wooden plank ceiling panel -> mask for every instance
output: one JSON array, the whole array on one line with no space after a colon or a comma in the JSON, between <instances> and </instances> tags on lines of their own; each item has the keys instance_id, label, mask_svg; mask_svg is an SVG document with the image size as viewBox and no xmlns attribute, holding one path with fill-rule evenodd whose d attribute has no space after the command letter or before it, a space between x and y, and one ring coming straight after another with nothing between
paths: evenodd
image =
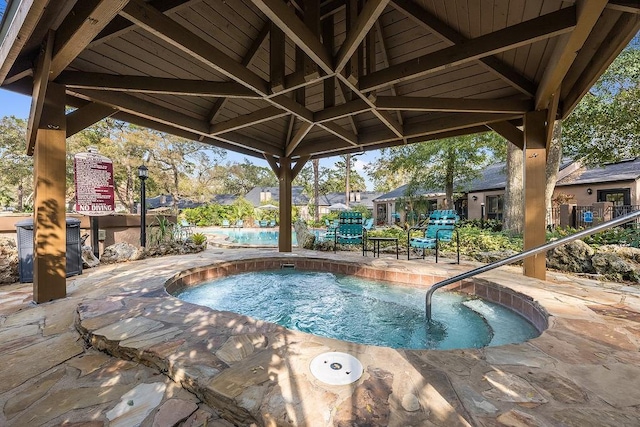
<instances>
[{"instance_id":1,"label":"wooden plank ceiling panel","mask_svg":"<svg viewBox=\"0 0 640 427\"><path fill-rule=\"evenodd\" d=\"M130 44L115 40L111 42L103 44L90 51L85 51L79 59L85 58L102 64L106 64L110 67L104 72L126 75L152 75L157 77L198 79L198 77L184 69L167 62L161 59L168 56L152 51L144 50L145 54ZM190 115L200 116L202 108L209 108L212 100L188 96L181 100L174 100L177 109L186 109ZM120 49L113 47L112 42L121 45ZM194 67L189 70L194 72L199 70ZM133 32L127 36L135 38ZM76 66L78 59L72 65ZM105 61L108 57L110 61Z\"/></svg>"},{"instance_id":2,"label":"wooden plank ceiling panel","mask_svg":"<svg viewBox=\"0 0 640 427\"><path fill-rule=\"evenodd\" d=\"M211 9L206 5L199 4L198 7L187 9L177 14L173 19L178 23L224 53L237 62L241 62L243 53L249 49L252 39L250 39L234 25L230 23L225 23L215 10Z\"/></svg>"},{"instance_id":3,"label":"wooden plank ceiling panel","mask_svg":"<svg viewBox=\"0 0 640 427\"><path fill-rule=\"evenodd\" d=\"M398 93L402 95L421 96L427 97L430 96L435 96L443 91L451 91L448 87L443 88L442 85L457 87L463 87L468 84L464 81L472 79L476 76L486 74L486 70L474 64L464 64L453 68L428 75L421 79L416 79L400 83L396 86Z\"/></svg>"},{"instance_id":4,"label":"wooden plank ceiling panel","mask_svg":"<svg viewBox=\"0 0 640 427\"><path fill-rule=\"evenodd\" d=\"M506 4L507 8L506 17L506 26L512 26L526 20L523 17L526 5L526 0L509 0ZM501 58L503 62L504 62L512 67L514 66L516 55L517 57L517 49L513 49L503 53Z\"/></svg>"},{"instance_id":5,"label":"wooden plank ceiling panel","mask_svg":"<svg viewBox=\"0 0 640 427\"><path fill-rule=\"evenodd\" d=\"M250 126L242 129L242 134L248 137L268 142L279 147L283 146L284 137L286 133L286 129L288 125L288 118L278 118L271 121Z\"/></svg>"},{"instance_id":6,"label":"wooden plank ceiling panel","mask_svg":"<svg viewBox=\"0 0 640 427\"><path fill-rule=\"evenodd\" d=\"M440 38L428 33L403 14L390 6L380 18L380 20L385 39L389 60L392 65L403 62L414 57L437 51L448 46Z\"/></svg>"}]
</instances>

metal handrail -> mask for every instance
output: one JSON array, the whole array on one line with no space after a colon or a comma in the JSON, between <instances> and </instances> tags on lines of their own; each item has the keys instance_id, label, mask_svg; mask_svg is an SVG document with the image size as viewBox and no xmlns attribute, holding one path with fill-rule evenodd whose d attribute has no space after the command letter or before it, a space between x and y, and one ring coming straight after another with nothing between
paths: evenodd
<instances>
[{"instance_id":1,"label":"metal handrail","mask_svg":"<svg viewBox=\"0 0 640 427\"><path fill-rule=\"evenodd\" d=\"M547 243L495 262L488 264L439 282L435 284L427 291L426 297L426 318L429 323L431 320L431 301L433 293L440 288L494 269L498 267L516 262L533 255L549 250L567 243L625 223L640 217L640 210L632 213L600 224L595 226Z\"/></svg>"}]
</instances>

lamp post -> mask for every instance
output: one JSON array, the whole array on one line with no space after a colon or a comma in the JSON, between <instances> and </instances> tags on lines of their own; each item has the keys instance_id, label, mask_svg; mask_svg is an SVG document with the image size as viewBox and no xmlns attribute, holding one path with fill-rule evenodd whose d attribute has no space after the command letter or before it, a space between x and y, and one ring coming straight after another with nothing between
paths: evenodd
<instances>
[{"instance_id":1,"label":"lamp post","mask_svg":"<svg viewBox=\"0 0 640 427\"><path fill-rule=\"evenodd\" d=\"M141 205L140 213L141 217L140 224L141 229L140 236L141 246L146 248L146 195L145 182L148 177L148 169L145 165L138 166L138 176L141 182L141 200L140 207Z\"/></svg>"}]
</instances>

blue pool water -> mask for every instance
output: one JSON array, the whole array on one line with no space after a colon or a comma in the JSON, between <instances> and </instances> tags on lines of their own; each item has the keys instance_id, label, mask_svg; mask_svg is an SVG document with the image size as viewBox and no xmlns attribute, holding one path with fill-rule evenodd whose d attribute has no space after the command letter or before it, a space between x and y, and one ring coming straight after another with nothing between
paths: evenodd
<instances>
[{"instance_id":1,"label":"blue pool water","mask_svg":"<svg viewBox=\"0 0 640 427\"><path fill-rule=\"evenodd\" d=\"M215 231L215 234L221 234L227 236L231 242L240 244L253 245L278 246L278 231L270 230L272 231L256 231L241 229L221 229ZM297 245L296 233L292 231L292 241L293 245ZM322 238L322 233L315 231L317 238Z\"/></svg>"},{"instance_id":2,"label":"blue pool water","mask_svg":"<svg viewBox=\"0 0 640 427\"><path fill-rule=\"evenodd\" d=\"M424 304L425 291L393 284L350 276L335 275L331 273L290 270L275 270L245 273L227 277L190 288L176 295L179 299L219 310L228 311L279 324L287 328L352 342L396 348L431 349L473 348L521 342L537 336L537 330L522 317L501 306L479 299L444 291L433 294L433 323L425 323Z\"/></svg>"}]
</instances>

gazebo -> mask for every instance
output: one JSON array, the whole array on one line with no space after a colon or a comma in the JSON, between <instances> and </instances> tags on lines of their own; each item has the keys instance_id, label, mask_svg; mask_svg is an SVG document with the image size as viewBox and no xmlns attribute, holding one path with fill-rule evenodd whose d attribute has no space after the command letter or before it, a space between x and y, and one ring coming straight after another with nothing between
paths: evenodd
<instances>
[{"instance_id":1,"label":"gazebo","mask_svg":"<svg viewBox=\"0 0 640 427\"><path fill-rule=\"evenodd\" d=\"M9 0L0 31L0 83L3 88L33 96L25 148L35 161L34 301L42 302L65 296L65 138L108 116L267 160L280 182L280 252L291 252L291 181L309 159L363 151L466 134L495 130L525 152L525 249L544 243L544 202L545 159L554 121L565 117L640 28L640 7L636 0L459 0L324 0ZM544 279L546 259L540 254L525 261L524 274Z\"/></svg>"}]
</instances>

